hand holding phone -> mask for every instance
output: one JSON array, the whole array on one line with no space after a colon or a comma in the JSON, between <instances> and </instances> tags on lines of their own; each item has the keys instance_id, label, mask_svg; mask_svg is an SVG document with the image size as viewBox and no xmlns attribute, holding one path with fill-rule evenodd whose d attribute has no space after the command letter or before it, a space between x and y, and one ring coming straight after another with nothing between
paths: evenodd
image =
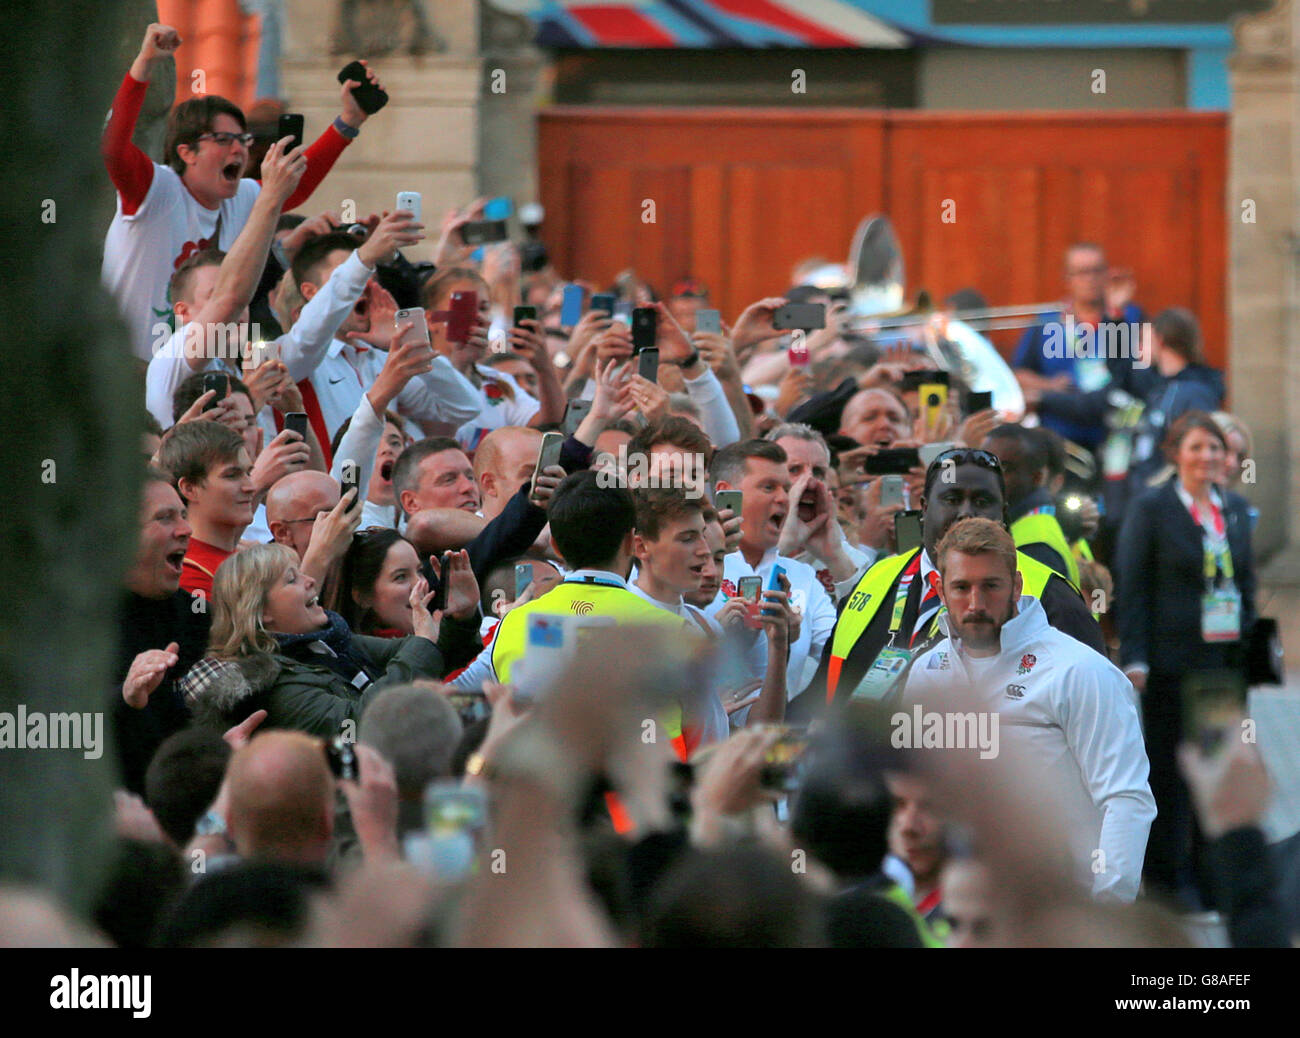
<instances>
[{"instance_id":1,"label":"hand holding phone","mask_svg":"<svg viewBox=\"0 0 1300 1038\"><path fill-rule=\"evenodd\" d=\"M383 89L369 81L366 66L358 60L347 64L338 74L338 82L345 83L350 80L361 84L352 89L352 97L360 108L368 115L373 115L384 107L388 101L388 95Z\"/></svg>"},{"instance_id":2,"label":"hand holding phone","mask_svg":"<svg viewBox=\"0 0 1300 1038\"><path fill-rule=\"evenodd\" d=\"M291 113L284 113L279 116L277 131L277 140L291 136L292 140L285 150L287 152L299 147L303 144L304 136L305 120L303 114Z\"/></svg>"},{"instance_id":3,"label":"hand holding phone","mask_svg":"<svg viewBox=\"0 0 1300 1038\"><path fill-rule=\"evenodd\" d=\"M422 200L420 192L410 191L400 191L396 197L396 209L412 212L415 223L422 223Z\"/></svg>"}]
</instances>

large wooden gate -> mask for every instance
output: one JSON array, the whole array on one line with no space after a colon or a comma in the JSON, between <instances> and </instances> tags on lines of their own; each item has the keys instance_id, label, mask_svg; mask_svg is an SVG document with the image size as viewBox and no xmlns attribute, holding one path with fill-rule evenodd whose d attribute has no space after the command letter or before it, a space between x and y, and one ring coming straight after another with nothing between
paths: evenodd
<instances>
[{"instance_id":1,"label":"large wooden gate","mask_svg":"<svg viewBox=\"0 0 1300 1038\"><path fill-rule=\"evenodd\" d=\"M1171 304L1190 307L1201 319L1210 362L1223 366L1226 331L1226 116L1215 113L979 113L830 110L559 108L540 115L539 158L542 200L548 212L544 235L562 274L605 282L630 265L661 290L684 273L702 278L729 320L749 301L785 290L793 264L814 254L842 262L854 227L863 216L881 211L892 218L903 246L910 293L925 287L938 299L959 288L976 287L995 305L1037 303L1061 298L1063 249L1074 240L1098 241L1112 261L1136 270L1140 301L1151 314ZM1015 336L998 336L999 345L1008 349Z\"/></svg>"}]
</instances>

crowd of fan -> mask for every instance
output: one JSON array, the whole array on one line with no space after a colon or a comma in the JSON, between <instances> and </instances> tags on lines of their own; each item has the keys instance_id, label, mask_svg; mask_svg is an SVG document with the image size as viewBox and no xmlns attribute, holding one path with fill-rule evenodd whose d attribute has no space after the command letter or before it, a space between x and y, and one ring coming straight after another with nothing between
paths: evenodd
<instances>
[{"instance_id":1,"label":"crowd of fan","mask_svg":"<svg viewBox=\"0 0 1300 1038\"><path fill-rule=\"evenodd\" d=\"M566 284L541 250L500 242L476 253L461 236L484 203L447 213L436 237L407 209L347 220L308 201L369 116L344 84L339 119L310 147L253 138L239 108L217 97L188 100L171 113L164 165L130 143L153 62L181 44L175 30L153 24L114 101L103 152L118 198L103 265L147 374L139 546L124 588L112 713L121 773L117 851L90 922L62 921L38 892L9 890L2 915L11 937L160 945L1006 946L1191 944L1186 912L1217 908L1234 944L1287 944L1299 921L1295 867L1264 845L1269 780L1253 745L1189 746L1180 688L1188 673L1245 673L1244 649L1254 621L1253 511L1236 490L1252 447L1244 424L1222 412L1223 380L1202 362L1196 320L1183 309L1160 313L1145 357L1056 356L1042 327L1027 332L1012 361L1026 398L1025 415L967 408L969 390L954 373L938 407L919 397L936 364L922 347L846 329L844 291L806 282L818 260L795 269L791 288L703 331L708 289L686 277L661 298L629 270L609 293L652 317L659 369L642 367L629 324L584 296L581 319L562 323ZM1065 314L1087 331L1148 320L1096 245L1067 250ZM992 746L920 738L924 711L994 719ZM793 337L773 327L786 302L823 303L826 327ZM897 544L896 516L920 512L920 543ZM472 292L478 316L458 333L448 316ZM916 717L917 738L899 740L899 719ZM544 434L555 432L561 447L541 464Z\"/></svg>"}]
</instances>

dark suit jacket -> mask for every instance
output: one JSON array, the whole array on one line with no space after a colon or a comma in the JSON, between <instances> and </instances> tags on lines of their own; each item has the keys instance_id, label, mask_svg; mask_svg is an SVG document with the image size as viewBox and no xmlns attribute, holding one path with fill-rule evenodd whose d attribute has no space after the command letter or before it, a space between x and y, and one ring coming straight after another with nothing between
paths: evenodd
<instances>
[{"instance_id":1,"label":"dark suit jacket","mask_svg":"<svg viewBox=\"0 0 1300 1038\"><path fill-rule=\"evenodd\" d=\"M1115 572L1118 628L1121 640L1121 667L1145 662L1153 673L1175 675L1188 671L1237 667L1242 664L1242 643L1205 643L1201 637L1201 599L1204 592L1202 530L1179 499L1174 479L1135 498L1128 511L1118 541ZM1222 494L1226 528L1237 587L1242 595L1242 634L1245 639L1254 621L1256 584L1247 501L1236 494Z\"/></svg>"}]
</instances>

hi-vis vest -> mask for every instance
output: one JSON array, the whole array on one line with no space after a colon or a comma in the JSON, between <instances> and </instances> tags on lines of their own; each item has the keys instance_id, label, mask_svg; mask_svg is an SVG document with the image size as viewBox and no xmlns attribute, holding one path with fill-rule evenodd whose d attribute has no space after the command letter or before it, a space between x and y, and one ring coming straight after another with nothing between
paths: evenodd
<instances>
[{"instance_id":1,"label":"hi-vis vest","mask_svg":"<svg viewBox=\"0 0 1300 1038\"><path fill-rule=\"evenodd\" d=\"M1051 514L1041 512L1027 514L1011 524L1010 533L1018 549L1034 543L1043 543L1058 553L1066 563L1068 572L1060 575L1067 577L1077 588L1080 578L1077 562L1057 519Z\"/></svg>"},{"instance_id":2,"label":"hi-vis vest","mask_svg":"<svg viewBox=\"0 0 1300 1038\"><path fill-rule=\"evenodd\" d=\"M694 626L675 614L657 606L618 585L596 581L565 580L544 595L510 611L500 623L492 648L491 661L498 682L509 683L512 666L523 657L526 645L527 617L530 613L603 617L613 618L617 624L663 625L675 630L694 633ZM685 760L689 750L682 729L681 707L674 707L660 720L681 760Z\"/></svg>"},{"instance_id":3,"label":"hi-vis vest","mask_svg":"<svg viewBox=\"0 0 1300 1038\"><path fill-rule=\"evenodd\" d=\"M832 651L827 678L827 702L834 698L843 665L858 640L883 605L892 605L895 585L904 571L922 550L914 549L906 554L886 557L868 569L847 600L835 626L832 637ZM1040 599L1047 584L1053 576L1059 576L1055 571L1021 552L1017 552L1019 570L1023 583L1022 594ZM938 613L932 622L937 630Z\"/></svg>"}]
</instances>

